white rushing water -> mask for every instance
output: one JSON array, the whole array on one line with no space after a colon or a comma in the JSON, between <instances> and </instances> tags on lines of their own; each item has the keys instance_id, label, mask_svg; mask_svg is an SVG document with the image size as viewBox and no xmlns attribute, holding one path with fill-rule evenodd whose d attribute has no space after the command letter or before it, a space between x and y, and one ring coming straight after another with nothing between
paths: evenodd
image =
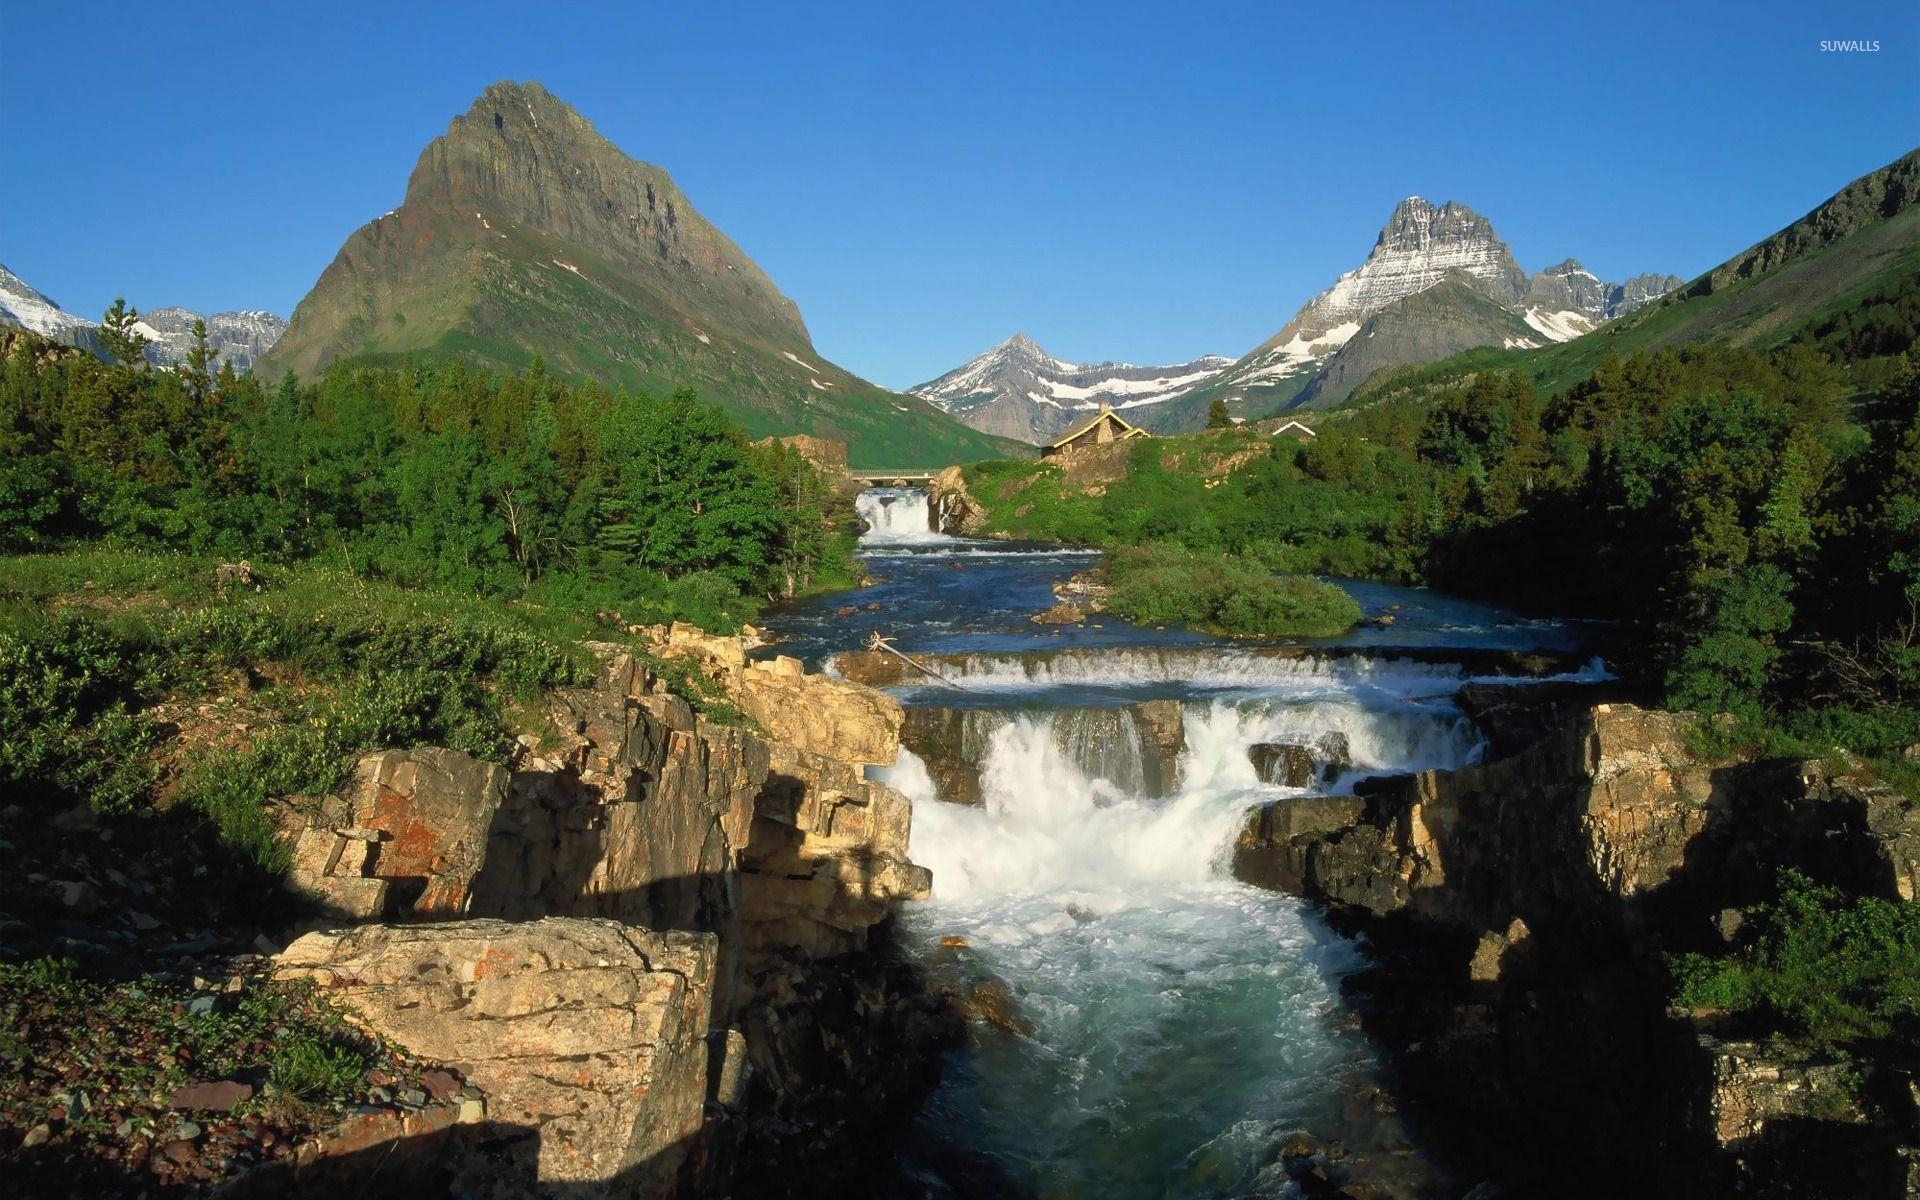
<instances>
[{"instance_id":1,"label":"white rushing water","mask_svg":"<svg viewBox=\"0 0 1920 1200\"><path fill-rule=\"evenodd\" d=\"M856 513L868 524L869 530L861 539L863 545L877 545L945 542L953 540L933 529L928 492L919 488L874 487L860 492L855 500Z\"/></svg>"},{"instance_id":2,"label":"white rushing water","mask_svg":"<svg viewBox=\"0 0 1920 1200\"><path fill-rule=\"evenodd\" d=\"M1346 733L1359 770L1458 765L1473 755L1477 738L1416 672L1397 697L1365 699L1323 678L1266 678L1265 694L1186 701L1182 783L1175 796L1154 802L1129 793L1136 746L1083 747L1045 711L982 722L984 808L942 803L923 764L905 750L888 778L915 799L912 857L934 872L934 898L904 912L909 934L929 953L941 938L964 938L963 963L1002 980L1035 1030L1030 1038L989 1037L949 1073L925 1122L935 1138L955 1129L1025 1186L1042 1196L1154 1197L1235 1194L1282 1184L1271 1148L1290 1129L1336 1120L1345 1081L1370 1060L1364 1045L1340 1020L1337 979L1358 962L1351 945L1327 933L1297 900L1236 883L1226 874L1226 854L1249 806L1285 792L1259 782L1246 755L1250 743Z\"/></svg>"}]
</instances>

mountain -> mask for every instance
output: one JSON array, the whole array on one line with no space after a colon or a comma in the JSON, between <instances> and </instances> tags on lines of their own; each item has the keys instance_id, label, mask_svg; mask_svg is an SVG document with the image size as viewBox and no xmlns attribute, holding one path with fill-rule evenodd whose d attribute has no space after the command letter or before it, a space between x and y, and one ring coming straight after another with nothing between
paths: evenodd
<instances>
[{"instance_id":1,"label":"mountain","mask_svg":"<svg viewBox=\"0 0 1920 1200\"><path fill-rule=\"evenodd\" d=\"M1679 279L1645 274L1621 284L1604 283L1571 259L1536 275L1528 275L1483 215L1459 203L1436 204L1415 195L1397 205L1364 263L1309 301L1274 335L1211 380L1146 418L1149 428L1198 428L1211 401L1223 398L1240 415L1261 416L1298 403L1324 407L1340 402L1376 369L1426 361L1476 345L1535 346L1576 337L1645 303ZM1455 284L1424 301L1387 312L1447 281ZM1493 314L1490 304L1523 324L1517 333L1514 322Z\"/></svg>"},{"instance_id":2,"label":"mountain","mask_svg":"<svg viewBox=\"0 0 1920 1200\"><path fill-rule=\"evenodd\" d=\"M81 344L91 346L90 331L96 324L65 311L55 301L27 284L4 265L0 265L0 324L24 328L65 344Z\"/></svg>"},{"instance_id":3,"label":"mountain","mask_svg":"<svg viewBox=\"0 0 1920 1200\"><path fill-rule=\"evenodd\" d=\"M1233 362L1222 356L1206 356L1181 365L1145 367L1121 363L1076 364L1053 358L1024 334L1018 334L953 371L909 390L977 430L1036 444L1049 444L1081 416L1107 402L1117 409L1141 409L1176 397L1206 381Z\"/></svg>"},{"instance_id":4,"label":"mountain","mask_svg":"<svg viewBox=\"0 0 1920 1200\"><path fill-rule=\"evenodd\" d=\"M1337 352L1327 357L1298 397L1301 407L1323 407L1346 397L1377 370L1412 362L1438 361L1475 347L1493 345L1509 348L1538 346L1541 333L1529 318L1523 318L1486 291L1476 277L1456 269L1431 286L1390 303L1367 318Z\"/></svg>"},{"instance_id":5,"label":"mountain","mask_svg":"<svg viewBox=\"0 0 1920 1200\"><path fill-rule=\"evenodd\" d=\"M400 206L354 232L296 309L286 334L260 365L265 375L316 374L336 361L393 362L412 356L454 359L491 367L520 368L539 358L552 370L660 393L687 386L726 410L754 435L807 433L845 441L855 466L936 465L1006 454L1008 445L967 428L923 400L886 391L823 359L814 347L797 307L737 245L701 215L665 170L630 158L540 84L495 83L420 154Z\"/></svg>"},{"instance_id":6,"label":"mountain","mask_svg":"<svg viewBox=\"0 0 1920 1200\"><path fill-rule=\"evenodd\" d=\"M99 324L67 312L42 293L31 287L4 266L0 266L0 325L20 326L61 342L101 353L94 333ZM231 362L236 371L250 371L255 361L270 348L287 326L286 320L264 311L219 312L205 317L210 345L219 362ZM176 306L142 313L134 328L149 340L147 360L164 367L184 360L191 341L191 324L201 315Z\"/></svg>"},{"instance_id":7,"label":"mountain","mask_svg":"<svg viewBox=\"0 0 1920 1200\"><path fill-rule=\"evenodd\" d=\"M1522 353L1489 356L1484 350L1414 372L1382 375L1360 391L1369 400L1400 395L1429 395L1480 369L1522 369L1543 389L1554 393L1592 373L1606 358L1702 342L1769 348L1820 330L1832 321L1865 317L1912 300L1920 282L1920 149L1853 181L1794 222L1691 281L1669 289L1665 278L1629 280L1620 301L1621 314L1590 335Z\"/></svg>"},{"instance_id":8,"label":"mountain","mask_svg":"<svg viewBox=\"0 0 1920 1200\"><path fill-rule=\"evenodd\" d=\"M288 328L287 320L264 310L213 313L204 317L209 343L221 362L230 362L236 371L248 372ZM191 326L201 315L182 308L169 307L142 312L139 324L142 333L150 339L149 356L164 364L183 362L192 343Z\"/></svg>"}]
</instances>

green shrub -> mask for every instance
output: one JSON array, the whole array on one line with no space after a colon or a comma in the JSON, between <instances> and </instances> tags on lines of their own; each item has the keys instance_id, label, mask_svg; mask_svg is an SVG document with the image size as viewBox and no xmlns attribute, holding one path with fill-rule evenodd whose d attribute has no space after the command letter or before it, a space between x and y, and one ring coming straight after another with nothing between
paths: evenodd
<instances>
[{"instance_id":1,"label":"green shrub","mask_svg":"<svg viewBox=\"0 0 1920 1200\"><path fill-rule=\"evenodd\" d=\"M280 1037L274 1049L268 1076L278 1088L299 1099L306 1100L343 1096L358 1089L362 1077L372 1064L372 1057L360 1046L333 1038L321 1038L308 1033L294 1032Z\"/></svg>"},{"instance_id":2,"label":"green shrub","mask_svg":"<svg viewBox=\"0 0 1920 1200\"><path fill-rule=\"evenodd\" d=\"M1848 896L1836 888L1817 885L1799 872L1784 872L1780 899L1752 914L1760 929L1749 945L1737 954L1719 958L1690 953L1673 959L1677 1001L1682 1005L1764 1015L1790 1036L1824 1046L1886 1037L1903 1031L1910 1037L1914 1021L1920 1018L1920 903Z\"/></svg>"},{"instance_id":3,"label":"green shrub","mask_svg":"<svg viewBox=\"0 0 1920 1200\"><path fill-rule=\"evenodd\" d=\"M128 707L129 694L154 671L153 662L136 647L92 623L74 617L59 617L27 629L0 629L0 765L0 785L15 795L84 798L101 812L125 812L137 806L154 779L149 753L157 738L150 722Z\"/></svg>"},{"instance_id":4,"label":"green shrub","mask_svg":"<svg viewBox=\"0 0 1920 1200\"><path fill-rule=\"evenodd\" d=\"M1209 554L1163 544L1116 550L1111 555L1105 571L1113 589L1107 609L1135 623L1150 625L1184 624L1193 628L1239 636L1331 636L1352 627L1362 615L1358 606L1346 592L1336 586L1308 578L1275 576L1255 563L1222 554Z\"/></svg>"}]
</instances>

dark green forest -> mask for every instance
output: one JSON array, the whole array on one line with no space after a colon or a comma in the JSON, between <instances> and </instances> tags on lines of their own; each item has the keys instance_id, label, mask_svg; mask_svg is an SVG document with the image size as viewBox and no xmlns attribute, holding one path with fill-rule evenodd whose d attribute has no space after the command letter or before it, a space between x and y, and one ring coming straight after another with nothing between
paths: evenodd
<instances>
[{"instance_id":1,"label":"dark green forest","mask_svg":"<svg viewBox=\"0 0 1920 1200\"><path fill-rule=\"evenodd\" d=\"M334 370L309 383L287 378L272 386L191 360L180 370L145 369L135 348L115 365L14 332L0 346L0 548L14 553L84 543L273 563L329 560L367 578L523 600L580 611L617 610L630 622L689 619L718 628L734 628L764 602L851 580L851 535L833 525L829 490L813 466L781 444L754 444L718 410L683 392L659 397L561 381L539 368L508 376L444 364Z\"/></svg>"}]
</instances>

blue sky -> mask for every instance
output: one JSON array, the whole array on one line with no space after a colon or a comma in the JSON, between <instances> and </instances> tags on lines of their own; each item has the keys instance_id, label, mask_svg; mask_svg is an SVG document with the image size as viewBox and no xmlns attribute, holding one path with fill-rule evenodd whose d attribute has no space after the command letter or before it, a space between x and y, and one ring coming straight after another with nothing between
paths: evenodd
<instances>
[{"instance_id":1,"label":"blue sky","mask_svg":"<svg viewBox=\"0 0 1920 1200\"><path fill-rule=\"evenodd\" d=\"M0 3L0 260L68 308L93 317L119 292L141 307L266 308L288 314L353 229L397 204L419 150L495 78L539 79L632 155L658 164L797 301L823 354L882 383L903 387L939 373L1018 330L1065 358L1161 362L1247 351L1366 251L1394 204L1409 193L1462 201L1487 214L1529 270L1574 255L1606 279L1650 269L1693 275L1793 219L1846 182L1920 144L1920 4L1897 2L1547 5L1205 3L993 4L226 4L111 6ZM1821 39L1879 39L1880 53L1820 53Z\"/></svg>"}]
</instances>

